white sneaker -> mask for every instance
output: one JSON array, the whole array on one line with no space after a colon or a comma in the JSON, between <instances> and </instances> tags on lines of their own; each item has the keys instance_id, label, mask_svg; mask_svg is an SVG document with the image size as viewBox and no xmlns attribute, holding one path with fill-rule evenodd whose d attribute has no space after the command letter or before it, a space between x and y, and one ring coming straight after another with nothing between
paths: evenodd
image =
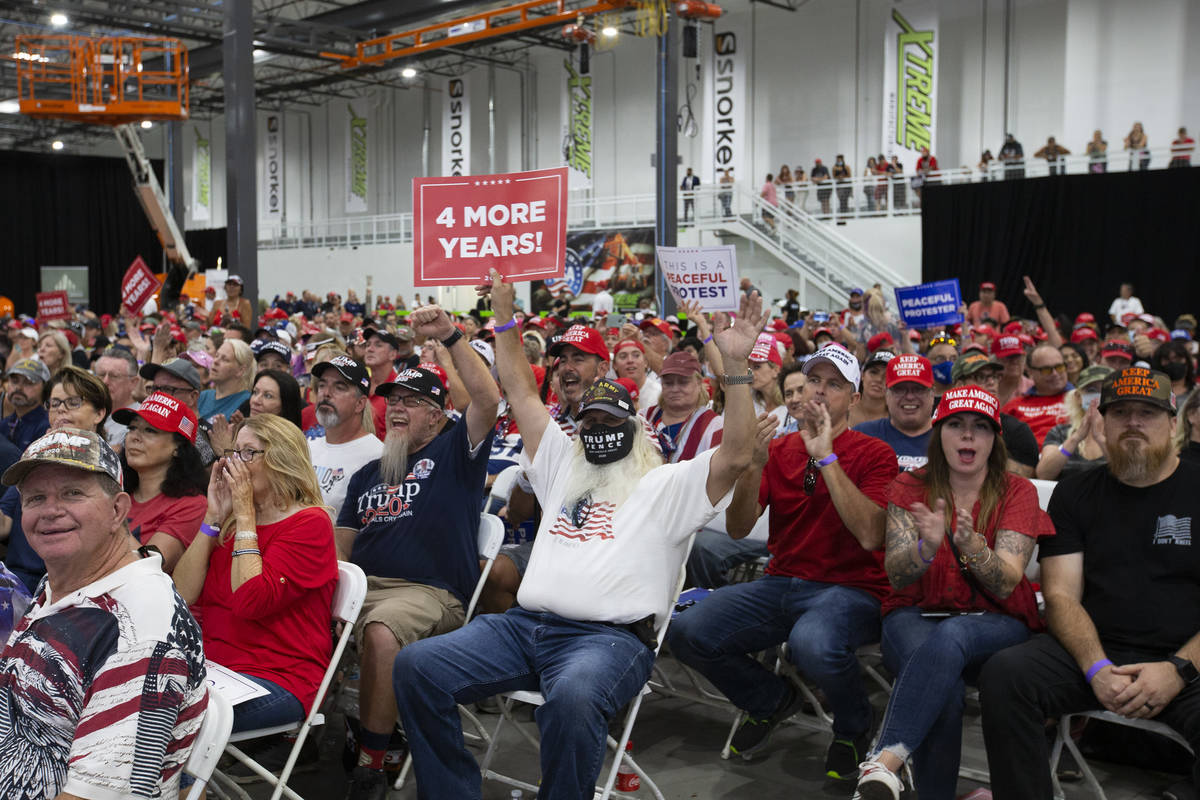
<instances>
[{"instance_id":1,"label":"white sneaker","mask_svg":"<svg viewBox=\"0 0 1200 800\"><path fill-rule=\"evenodd\" d=\"M898 800L903 790L903 784L900 777L877 761L867 761L859 764L859 777L856 789L862 800Z\"/></svg>"}]
</instances>

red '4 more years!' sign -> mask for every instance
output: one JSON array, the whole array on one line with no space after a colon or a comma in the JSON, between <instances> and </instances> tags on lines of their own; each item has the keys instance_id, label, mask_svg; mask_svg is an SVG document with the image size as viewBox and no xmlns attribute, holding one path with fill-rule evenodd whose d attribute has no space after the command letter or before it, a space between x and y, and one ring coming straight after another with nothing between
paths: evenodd
<instances>
[{"instance_id":1,"label":"red '4 more years!' sign","mask_svg":"<svg viewBox=\"0 0 1200 800\"><path fill-rule=\"evenodd\" d=\"M567 208L567 168L558 168L497 175L421 178L413 179L414 235L414 286L475 285L484 282L493 267L510 281L544 280L564 275Z\"/></svg>"}]
</instances>

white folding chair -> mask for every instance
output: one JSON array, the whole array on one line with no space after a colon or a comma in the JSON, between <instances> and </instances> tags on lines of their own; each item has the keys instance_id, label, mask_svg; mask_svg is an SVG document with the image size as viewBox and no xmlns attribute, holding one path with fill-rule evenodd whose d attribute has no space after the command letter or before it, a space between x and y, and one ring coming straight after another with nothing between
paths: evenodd
<instances>
[{"instance_id":1,"label":"white folding chair","mask_svg":"<svg viewBox=\"0 0 1200 800\"><path fill-rule=\"evenodd\" d=\"M332 603L332 617L343 626L308 715L303 722L241 732L233 734L225 751L267 782L276 786L270 800L277 800L282 795L294 800L304 799L286 785L311 727L324 724L325 719L320 710L324 697L337 669L364 601L367 588L366 576L358 566L350 562L338 561L339 576ZM296 732L296 739L282 772L276 777L233 744L255 738ZM244 790L217 771L213 774L214 781L240 798L250 799Z\"/></svg>"},{"instance_id":2,"label":"white folding chair","mask_svg":"<svg viewBox=\"0 0 1200 800\"><path fill-rule=\"evenodd\" d=\"M187 796L188 800L197 800L204 791L221 756L229 740L233 723L233 709L228 700L217 691L210 689L208 693L208 700L202 724L194 740L187 760L182 771L195 779Z\"/></svg>"},{"instance_id":3,"label":"white folding chair","mask_svg":"<svg viewBox=\"0 0 1200 800\"><path fill-rule=\"evenodd\" d=\"M484 585L504 540L505 530L503 521L494 514L482 513L477 538L478 555L486 561L469 603L464 620L464 625L470 622L473 617L476 606ZM412 765L412 756L408 753L393 787L397 790L402 789ZM469 709L459 705L460 711L465 714L479 732L479 738L488 742L488 735L480 722ZM514 466L505 471L516 469Z\"/></svg>"},{"instance_id":4,"label":"white folding chair","mask_svg":"<svg viewBox=\"0 0 1200 800\"><path fill-rule=\"evenodd\" d=\"M1163 723L1152 720L1131 719L1106 710L1095 710L1066 715L1060 718L1056 739L1052 748L1050 759L1050 767L1054 796L1058 800L1062 800L1065 796L1057 776L1057 768L1064 746L1073 756L1094 796L1102 800L1106 800L1105 792L1076 745L1071 735L1072 722L1076 717L1093 719L1138 729L1161 735L1179 744L1195 757L1195 752L1184 737L1172 728Z\"/></svg>"},{"instance_id":5,"label":"white folding chair","mask_svg":"<svg viewBox=\"0 0 1200 800\"><path fill-rule=\"evenodd\" d=\"M641 706L643 697L652 691L648 681L631 702L622 731L620 740L607 735L607 744L614 754L604 787L594 787L599 800L606 800L613 795L616 778L622 762L640 776L642 789L649 789L657 800L664 800L664 796L654 782L625 749ZM545 699L540 692L521 690L501 694L501 715L491 735L488 747L481 765L481 772L485 780L493 780L512 786L537 793L538 786L494 771L489 767L496 752L499 734L505 722L512 722L512 710L515 703L520 702L536 706L544 705ZM670 623L671 614L667 613L664 619L656 625L657 647L655 651L656 658L664 640ZM681 564L673 598L678 598L686 579L686 556ZM540 747L540 742L531 734L514 724L514 728L535 748ZM693 541L689 540L688 551Z\"/></svg>"}]
</instances>

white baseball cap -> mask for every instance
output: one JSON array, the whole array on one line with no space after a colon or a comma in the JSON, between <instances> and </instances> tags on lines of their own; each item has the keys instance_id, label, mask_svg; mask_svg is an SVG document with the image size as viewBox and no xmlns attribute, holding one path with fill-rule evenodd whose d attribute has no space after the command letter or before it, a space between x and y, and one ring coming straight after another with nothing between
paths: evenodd
<instances>
[{"instance_id":1,"label":"white baseball cap","mask_svg":"<svg viewBox=\"0 0 1200 800\"><path fill-rule=\"evenodd\" d=\"M857 358L842 346L837 344L829 344L822 348L804 362L802 371L806 376L817 363L824 362L832 364L839 372L857 391L860 383L860 368Z\"/></svg>"}]
</instances>

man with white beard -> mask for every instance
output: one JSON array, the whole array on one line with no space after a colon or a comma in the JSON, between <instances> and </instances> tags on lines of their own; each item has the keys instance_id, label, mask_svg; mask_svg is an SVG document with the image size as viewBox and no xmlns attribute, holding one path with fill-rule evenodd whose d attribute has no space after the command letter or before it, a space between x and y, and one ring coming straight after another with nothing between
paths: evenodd
<instances>
[{"instance_id":1,"label":"man with white beard","mask_svg":"<svg viewBox=\"0 0 1200 800\"><path fill-rule=\"evenodd\" d=\"M713 334L726 370L726 420L722 445L683 463L666 465L643 431L627 389L612 380L600 379L583 393L578 437L572 439L555 424L541 403L513 321L514 290L493 270L490 290L496 323L497 365L502 386L525 442L524 454L531 462L527 475L545 512L515 609L480 617L460 630L406 647L395 660L394 686L413 757L421 797L480 798L480 774L473 756L465 749L456 704L473 702L507 690L539 690L546 699L536 714L542 740L540 799L573 800L590 796L605 756L608 720L643 687L654 661L654 624L672 609L677 576L692 533L728 505L735 482L750 461L756 431L747 357L766 318L759 296L743 297L737 322L730 328L725 314L718 315Z\"/></svg>"},{"instance_id":2,"label":"man with white beard","mask_svg":"<svg viewBox=\"0 0 1200 800\"><path fill-rule=\"evenodd\" d=\"M445 415L446 387L436 373L419 367L405 369L375 390L384 401L387 433L381 457L366 464L350 479L336 529L339 556L360 565L368 577L368 592L355 630L361 660L359 760L351 776L350 799L382 799L388 790L382 764L397 717L390 674L397 653L417 640L459 627L480 572L476 545L488 461L499 405L499 391L483 361L440 307L432 304L413 311L408 322L418 334L442 341L471 400L456 423Z\"/></svg>"},{"instance_id":3,"label":"man with white beard","mask_svg":"<svg viewBox=\"0 0 1200 800\"><path fill-rule=\"evenodd\" d=\"M1048 507L1057 535L1040 541L1041 578L1049 632L995 654L984 667L979 682L992 791L997 800L1051 797L1051 781L1043 720L1074 712L1103 709L1134 719L1154 719L1176 729L1200 753L1200 547L1193 542L1192 524L1200 518L1200 466L1180 461L1173 446L1176 405L1167 374L1129 366L1104 380L1100 404L1109 462L1059 481ZM1200 761L1192 761L1192 786L1172 789L1163 797L1193 797L1200 782Z\"/></svg>"},{"instance_id":4,"label":"man with white beard","mask_svg":"<svg viewBox=\"0 0 1200 800\"><path fill-rule=\"evenodd\" d=\"M324 435L308 440L309 452L324 502L331 508L335 519L339 515L345 499L348 480L363 466L382 455L383 443L374 434L375 428L369 398L369 374L364 366L348 356L338 356L328 361L319 363L312 368L317 420L324 430Z\"/></svg>"}]
</instances>

